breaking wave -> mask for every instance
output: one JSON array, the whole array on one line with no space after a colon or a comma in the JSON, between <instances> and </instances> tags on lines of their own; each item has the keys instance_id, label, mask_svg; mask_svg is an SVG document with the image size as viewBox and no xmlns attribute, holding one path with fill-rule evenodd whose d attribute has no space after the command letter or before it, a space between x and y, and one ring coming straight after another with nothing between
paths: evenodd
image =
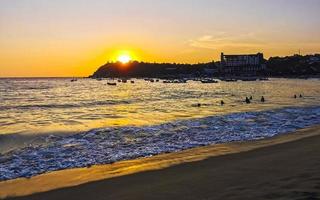
<instances>
[{"instance_id":1,"label":"breaking wave","mask_svg":"<svg viewBox=\"0 0 320 200\"><path fill-rule=\"evenodd\" d=\"M257 112L248 112L209 117L197 119L183 120L159 125L139 127L120 127L97 129L86 132L68 136L56 135L47 136L44 138L45 143L31 145L23 148L0 154L0 181L8 180L17 178L30 177L43 173L71 168L87 167L93 165L106 164L118 161L132 159L165 153L174 152L196 147L238 141L245 141L256 140L275 136L276 135L287 133L313 125L320 124L320 106L313 107L285 108L281 109Z\"/></svg>"}]
</instances>

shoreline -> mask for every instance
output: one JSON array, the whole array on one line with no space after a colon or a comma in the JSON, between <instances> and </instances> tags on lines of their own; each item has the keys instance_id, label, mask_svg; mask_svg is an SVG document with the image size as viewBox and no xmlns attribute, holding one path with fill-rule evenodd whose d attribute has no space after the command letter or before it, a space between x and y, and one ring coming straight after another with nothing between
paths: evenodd
<instances>
[{"instance_id":1,"label":"shoreline","mask_svg":"<svg viewBox=\"0 0 320 200\"><path fill-rule=\"evenodd\" d=\"M256 150L276 145L280 146L283 144L301 140L305 138L316 137L320 136L320 126L316 126L300 130L293 133L284 134L270 138L261 140L245 142L238 142L201 147L173 153L159 155L151 157L118 162L113 164L94 166L87 168L70 169L44 174L27 179L23 178L0 182L0 198L5 198L19 196L25 196L39 193L40 196L48 193L63 190L74 189L86 185L94 184L100 181L105 181L119 179L146 173L150 171L164 172L176 166L181 166L188 165L188 163L200 163L213 158L220 158L224 155L240 155L246 152L253 152Z\"/></svg>"},{"instance_id":2,"label":"shoreline","mask_svg":"<svg viewBox=\"0 0 320 200\"><path fill-rule=\"evenodd\" d=\"M320 120L319 116L320 110L319 106L311 107L285 107L281 109L271 109L266 111L262 108L252 112L239 112L223 115L215 115L207 117L187 120L179 120L163 124L148 126L130 126L103 128L64 137L58 136L60 135L43 138L45 142L23 148L18 148L5 154L1 165L2 169L0 181L10 180L18 178L30 178L45 173L67 169L82 168L97 165L109 164L125 160L132 160L143 157L162 154L172 152L176 152L202 146L207 146L213 144L223 144L238 141L248 141L272 137L279 134L283 134L307 127L320 124ZM207 110L206 107L201 110Z\"/></svg>"}]
</instances>

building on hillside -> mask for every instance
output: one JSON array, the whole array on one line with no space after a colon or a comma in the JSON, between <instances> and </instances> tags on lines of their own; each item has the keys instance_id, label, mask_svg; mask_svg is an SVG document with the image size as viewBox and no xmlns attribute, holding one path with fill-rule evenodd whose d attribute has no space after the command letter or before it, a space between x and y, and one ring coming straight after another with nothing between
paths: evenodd
<instances>
[{"instance_id":1,"label":"building on hillside","mask_svg":"<svg viewBox=\"0 0 320 200\"><path fill-rule=\"evenodd\" d=\"M222 52L221 55L220 70L219 68L220 73L225 74L241 76L253 76L259 74L265 70L266 66L264 62L264 58L262 53L253 54L237 55L226 55Z\"/></svg>"}]
</instances>

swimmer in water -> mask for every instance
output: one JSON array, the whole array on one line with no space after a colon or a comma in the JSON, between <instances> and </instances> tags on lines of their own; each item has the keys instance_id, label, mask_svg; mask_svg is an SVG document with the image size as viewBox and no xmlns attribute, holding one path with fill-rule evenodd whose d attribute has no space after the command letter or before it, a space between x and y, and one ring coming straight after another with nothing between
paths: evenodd
<instances>
[{"instance_id":1,"label":"swimmer in water","mask_svg":"<svg viewBox=\"0 0 320 200\"><path fill-rule=\"evenodd\" d=\"M245 102L248 104L252 103L251 102L249 98L247 96Z\"/></svg>"}]
</instances>

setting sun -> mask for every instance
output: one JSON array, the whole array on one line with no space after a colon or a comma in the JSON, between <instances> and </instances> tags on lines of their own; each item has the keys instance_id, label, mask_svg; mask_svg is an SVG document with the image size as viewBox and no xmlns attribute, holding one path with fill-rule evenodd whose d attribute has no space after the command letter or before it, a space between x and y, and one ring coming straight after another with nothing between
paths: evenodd
<instances>
[{"instance_id":1,"label":"setting sun","mask_svg":"<svg viewBox=\"0 0 320 200\"><path fill-rule=\"evenodd\" d=\"M131 56L127 55L121 55L117 58L117 62L118 61L124 64L125 64L131 61L132 60Z\"/></svg>"}]
</instances>

